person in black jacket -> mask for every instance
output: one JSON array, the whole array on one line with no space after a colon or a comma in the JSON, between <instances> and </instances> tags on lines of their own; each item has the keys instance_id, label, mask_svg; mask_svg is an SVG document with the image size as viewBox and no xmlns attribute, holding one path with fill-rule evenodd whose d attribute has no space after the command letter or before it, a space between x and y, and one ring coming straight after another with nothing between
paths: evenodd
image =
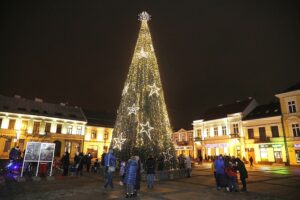
<instances>
[{"instance_id":1,"label":"person in black jacket","mask_svg":"<svg viewBox=\"0 0 300 200\"><path fill-rule=\"evenodd\" d=\"M65 152L61 160L61 162L63 169L63 176L67 176L68 175L69 163L69 153L67 152Z\"/></svg>"},{"instance_id":2,"label":"person in black jacket","mask_svg":"<svg viewBox=\"0 0 300 200\"><path fill-rule=\"evenodd\" d=\"M82 174L83 167L83 163L84 157L83 153L78 153L78 151L74 159L74 160L76 171L77 176L82 176L83 172Z\"/></svg>"},{"instance_id":3,"label":"person in black jacket","mask_svg":"<svg viewBox=\"0 0 300 200\"><path fill-rule=\"evenodd\" d=\"M246 183L246 178L248 178L248 173L246 169L245 164L238 158L236 158L237 170L239 171L240 175L240 179L242 183L243 187L241 191L244 192L248 191L247 190Z\"/></svg>"},{"instance_id":4,"label":"person in black jacket","mask_svg":"<svg viewBox=\"0 0 300 200\"><path fill-rule=\"evenodd\" d=\"M86 167L88 173L90 171L91 161L93 157L90 152L86 155L85 162L86 160Z\"/></svg>"},{"instance_id":5,"label":"person in black jacket","mask_svg":"<svg viewBox=\"0 0 300 200\"><path fill-rule=\"evenodd\" d=\"M149 188L153 188L154 183L155 171L155 160L152 155L150 155L146 162L147 178L147 187Z\"/></svg>"}]
</instances>

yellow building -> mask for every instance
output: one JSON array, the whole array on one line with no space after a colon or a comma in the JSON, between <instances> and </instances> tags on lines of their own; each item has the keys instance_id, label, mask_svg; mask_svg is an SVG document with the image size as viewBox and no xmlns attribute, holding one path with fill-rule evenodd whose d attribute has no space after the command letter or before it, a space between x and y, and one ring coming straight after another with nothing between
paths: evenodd
<instances>
[{"instance_id":1,"label":"yellow building","mask_svg":"<svg viewBox=\"0 0 300 200\"><path fill-rule=\"evenodd\" d=\"M17 145L20 146L21 151L24 151L26 146L27 142L34 141L52 142L56 144L55 153L55 157L61 157L64 152L66 151L70 152L71 158L75 156L75 152L82 150L85 126L87 122L81 109L77 107L71 107L64 104L56 104L46 103L41 99L30 100L19 97L21 96L16 96L13 98L0 95L0 159L8 159L10 149Z\"/></svg>"},{"instance_id":2,"label":"yellow building","mask_svg":"<svg viewBox=\"0 0 300 200\"><path fill-rule=\"evenodd\" d=\"M246 155L245 157L248 161L251 156L255 163L265 164L278 163L283 163L287 162L283 129L282 128L282 120L280 107L280 103L271 103L267 104L258 106L244 118L242 123L245 135L245 145Z\"/></svg>"},{"instance_id":3,"label":"yellow building","mask_svg":"<svg viewBox=\"0 0 300 200\"><path fill-rule=\"evenodd\" d=\"M185 156L191 156L195 159L193 150L194 146L193 131L191 130L188 131L183 129L178 130L180 131L175 132L172 134L172 138L174 145L177 157L181 154L183 154Z\"/></svg>"},{"instance_id":4,"label":"yellow building","mask_svg":"<svg viewBox=\"0 0 300 200\"><path fill-rule=\"evenodd\" d=\"M110 114L84 110L84 113L88 121L86 128L84 142L84 153L91 153L93 156L93 158L97 158L100 160L102 154L108 150L111 142L112 135L114 123L114 117Z\"/></svg>"},{"instance_id":5,"label":"yellow building","mask_svg":"<svg viewBox=\"0 0 300 200\"><path fill-rule=\"evenodd\" d=\"M244 134L242 126L242 118L245 116L255 108L257 104L255 100L251 98L243 101L238 101L232 104L225 105L221 105L208 109L204 114L202 119L193 121L193 132L195 141L194 146L194 152L197 156L197 157L201 154L204 159L208 159L212 157L216 156L220 154L233 156L243 158L245 154Z\"/></svg>"},{"instance_id":6,"label":"yellow building","mask_svg":"<svg viewBox=\"0 0 300 200\"><path fill-rule=\"evenodd\" d=\"M281 93L276 95L277 98L279 98L280 102L283 120L284 127L284 131L286 136L286 142L288 150L288 159L291 165L300 165L300 83L297 84L287 89Z\"/></svg>"}]
</instances>

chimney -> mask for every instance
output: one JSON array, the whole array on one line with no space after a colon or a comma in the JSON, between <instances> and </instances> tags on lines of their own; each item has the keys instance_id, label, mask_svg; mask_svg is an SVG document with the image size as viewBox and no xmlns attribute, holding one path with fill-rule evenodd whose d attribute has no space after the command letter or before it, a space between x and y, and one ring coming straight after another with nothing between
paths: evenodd
<instances>
[{"instance_id":1,"label":"chimney","mask_svg":"<svg viewBox=\"0 0 300 200\"><path fill-rule=\"evenodd\" d=\"M15 93L14 98L21 99L21 96L16 94Z\"/></svg>"},{"instance_id":2,"label":"chimney","mask_svg":"<svg viewBox=\"0 0 300 200\"><path fill-rule=\"evenodd\" d=\"M43 103L43 99L35 97L34 101L38 102Z\"/></svg>"}]
</instances>

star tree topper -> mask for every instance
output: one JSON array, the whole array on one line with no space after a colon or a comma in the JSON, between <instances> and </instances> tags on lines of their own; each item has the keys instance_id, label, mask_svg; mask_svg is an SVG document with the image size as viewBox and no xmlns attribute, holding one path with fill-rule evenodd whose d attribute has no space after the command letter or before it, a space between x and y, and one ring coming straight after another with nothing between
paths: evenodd
<instances>
[{"instance_id":1,"label":"star tree topper","mask_svg":"<svg viewBox=\"0 0 300 200\"><path fill-rule=\"evenodd\" d=\"M150 140L151 140L151 138L150 131L154 129L154 128L150 126L149 122L148 120L146 124L144 124L140 123L140 125L142 128L140 132L140 133L144 133L142 132L146 133Z\"/></svg>"},{"instance_id":2,"label":"star tree topper","mask_svg":"<svg viewBox=\"0 0 300 200\"><path fill-rule=\"evenodd\" d=\"M151 86L152 85L148 85L149 88L150 86L150 90L149 97L153 95L154 94L156 94L158 97L159 93L158 93L160 89L160 88L157 87L155 83Z\"/></svg>"},{"instance_id":3,"label":"star tree topper","mask_svg":"<svg viewBox=\"0 0 300 200\"><path fill-rule=\"evenodd\" d=\"M136 116L138 109L139 111L139 107L137 105L136 107L134 103L132 106L133 107L128 107L128 112L129 110L128 115L133 114L135 114Z\"/></svg>"},{"instance_id":4,"label":"star tree topper","mask_svg":"<svg viewBox=\"0 0 300 200\"><path fill-rule=\"evenodd\" d=\"M126 140L127 139L123 138L123 132L121 132L120 137L114 138L115 143L113 148L116 149L114 148L119 148L117 149L121 150L123 144Z\"/></svg>"}]
</instances>

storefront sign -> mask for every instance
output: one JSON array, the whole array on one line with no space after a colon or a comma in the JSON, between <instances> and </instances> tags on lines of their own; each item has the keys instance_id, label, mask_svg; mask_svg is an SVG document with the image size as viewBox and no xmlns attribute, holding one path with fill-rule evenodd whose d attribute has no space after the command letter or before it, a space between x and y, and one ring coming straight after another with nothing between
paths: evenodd
<instances>
[{"instance_id":1,"label":"storefront sign","mask_svg":"<svg viewBox=\"0 0 300 200\"><path fill-rule=\"evenodd\" d=\"M193 149L192 146L177 146L176 145L175 150L192 150Z\"/></svg>"},{"instance_id":2,"label":"storefront sign","mask_svg":"<svg viewBox=\"0 0 300 200\"><path fill-rule=\"evenodd\" d=\"M295 149L296 148L300 148L300 144L294 144Z\"/></svg>"},{"instance_id":3,"label":"storefront sign","mask_svg":"<svg viewBox=\"0 0 300 200\"><path fill-rule=\"evenodd\" d=\"M269 144L262 144L264 145L259 145L259 148L268 148L273 146Z\"/></svg>"},{"instance_id":4,"label":"storefront sign","mask_svg":"<svg viewBox=\"0 0 300 200\"><path fill-rule=\"evenodd\" d=\"M281 148L283 146L280 144L272 144L272 147L275 148Z\"/></svg>"}]
</instances>

